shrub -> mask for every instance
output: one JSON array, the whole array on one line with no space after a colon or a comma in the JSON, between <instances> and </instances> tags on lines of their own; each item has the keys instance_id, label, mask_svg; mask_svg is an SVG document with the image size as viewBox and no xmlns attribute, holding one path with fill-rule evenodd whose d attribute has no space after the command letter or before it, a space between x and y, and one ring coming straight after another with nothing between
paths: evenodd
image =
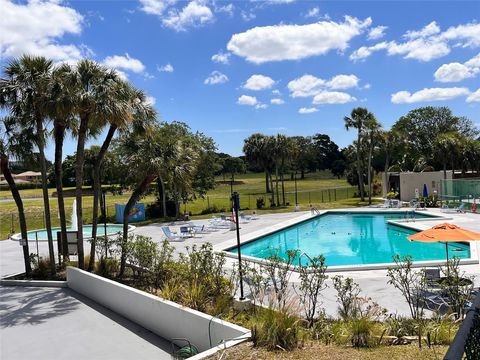
<instances>
[{"instance_id":1,"label":"shrub","mask_svg":"<svg viewBox=\"0 0 480 360\"><path fill-rule=\"evenodd\" d=\"M345 320L357 317L359 310L357 306L359 304L356 300L360 293L360 289L358 285L354 282L352 278L348 277L344 279L343 276L334 276L332 279L334 288L337 292L337 303L339 303L338 312L341 318Z\"/></svg>"},{"instance_id":2,"label":"shrub","mask_svg":"<svg viewBox=\"0 0 480 360\"><path fill-rule=\"evenodd\" d=\"M292 350L300 346L304 338L304 334L300 319L291 312L287 307L284 307L278 311L270 308L260 311L258 317L256 318L252 327L252 339L254 346L260 346L265 347L269 350L274 350L279 349L289 351L287 350Z\"/></svg>"},{"instance_id":3,"label":"shrub","mask_svg":"<svg viewBox=\"0 0 480 360\"><path fill-rule=\"evenodd\" d=\"M36 257L32 257L32 278L37 279L43 279L41 280L51 279L52 275L50 268L50 262L49 258L46 258L42 257L38 258L35 256Z\"/></svg>"},{"instance_id":4,"label":"shrub","mask_svg":"<svg viewBox=\"0 0 480 360\"><path fill-rule=\"evenodd\" d=\"M274 249L272 254L267 257L268 263L262 267L262 271L265 271L267 279L272 285L277 305L280 309L285 306L288 293L288 284L292 272L290 268L298 257L299 251L297 250L287 250L287 259L285 260L278 255L279 249Z\"/></svg>"},{"instance_id":5,"label":"shrub","mask_svg":"<svg viewBox=\"0 0 480 360\"><path fill-rule=\"evenodd\" d=\"M256 199L256 205L257 209L263 209L265 206L265 201L263 197L261 197Z\"/></svg>"},{"instance_id":6,"label":"shrub","mask_svg":"<svg viewBox=\"0 0 480 360\"><path fill-rule=\"evenodd\" d=\"M207 208L202 210L200 214L203 215L214 213L219 213L227 211L224 209L226 208L220 208L215 205L212 205L208 207Z\"/></svg>"},{"instance_id":7,"label":"shrub","mask_svg":"<svg viewBox=\"0 0 480 360\"><path fill-rule=\"evenodd\" d=\"M375 323L367 317L362 316L362 317L352 319L348 322L349 334L350 342L353 347L369 347L374 345L373 341L374 337Z\"/></svg>"},{"instance_id":8,"label":"shrub","mask_svg":"<svg viewBox=\"0 0 480 360\"><path fill-rule=\"evenodd\" d=\"M299 295L301 304L304 306L305 316L308 322L308 326L312 326L319 310L318 308L320 292L326 288L325 281L328 277L325 273L327 268L325 264L325 259L323 255L312 258L309 257L309 265L302 265L301 260L299 261L300 291Z\"/></svg>"},{"instance_id":9,"label":"shrub","mask_svg":"<svg viewBox=\"0 0 480 360\"><path fill-rule=\"evenodd\" d=\"M402 257L396 255L392 257L396 266L388 269L387 276L391 279L387 282L391 284L401 292L407 302L413 319L423 319L425 302L424 296L426 288L426 279L424 271L414 271L412 268L412 257L409 255Z\"/></svg>"}]
</instances>

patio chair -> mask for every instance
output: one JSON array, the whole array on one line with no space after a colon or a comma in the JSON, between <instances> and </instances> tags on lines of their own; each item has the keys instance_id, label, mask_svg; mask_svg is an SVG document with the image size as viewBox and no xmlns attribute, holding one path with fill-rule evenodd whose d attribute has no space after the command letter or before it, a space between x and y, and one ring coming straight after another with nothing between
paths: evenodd
<instances>
[{"instance_id":1,"label":"patio chair","mask_svg":"<svg viewBox=\"0 0 480 360\"><path fill-rule=\"evenodd\" d=\"M179 234L175 232L172 232L168 226L163 226L162 229L163 232L168 241L177 242L184 241L185 239L185 237L184 237Z\"/></svg>"},{"instance_id":2,"label":"patio chair","mask_svg":"<svg viewBox=\"0 0 480 360\"><path fill-rule=\"evenodd\" d=\"M181 226L180 229L180 236L185 237L190 237L194 236L191 227L187 226Z\"/></svg>"},{"instance_id":3,"label":"patio chair","mask_svg":"<svg viewBox=\"0 0 480 360\"><path fill-rule=\"evenodd\" d=\"M251 220L251 216L249 216L245 215L242 211L240 214L240 220L244 223L249 223Z\"/></svg>"},{"instance_id":4,"label":"patio chair","mask_svg":"<svg viewBox=\"0 0 480 360\"><path fill-rule=\"evenodd\" d=\"M453 209L455 210L455 211L460 213L464 213L466 212L465 209L465 203L461 202L459 206Z\"/></svg>"},{"instance_id":5,"label":"patio chair","mask_svg":"<svg viewBox=\"0 0 480 360\"><path fill-rule=\"evenodd\" d=\"M438 268L425 268L424 271L428 288L431 289L439 289L440 287L438 281L440 278L440 269Z\"/></svg>"},{"instance_id":6,"label":"patio chair","mask_svg":"<svg viewBox=\"0 0 480 360\"><path fill-rule=\"evenodd\" d=\"M260 217L256 214L255 210L250 217L252 221L253 220L258 220L259 218Z\"/></svg>"},{"instance_id":7,"label":"patio chair","mask_svg":"<svg viewBox=\"0 0 480 360\"><path fill-rule=\"evenodd\" d=\"M387 199L386 199L383 204L382 204L377 207L382 208L390 208L391 206L391 200Z\"/></svg>"},{"instance_id":8,"label":"patio chair","mask_svg":"<svg viewBox=\"0 0 480 360\"><path fill-rule=\"evenodd\" d=\"M214 218L209 220L209 225L213 228L217 229L221 229L230 228L230 221L218 219L219 218Z\"/></svg>"}]
</instances>

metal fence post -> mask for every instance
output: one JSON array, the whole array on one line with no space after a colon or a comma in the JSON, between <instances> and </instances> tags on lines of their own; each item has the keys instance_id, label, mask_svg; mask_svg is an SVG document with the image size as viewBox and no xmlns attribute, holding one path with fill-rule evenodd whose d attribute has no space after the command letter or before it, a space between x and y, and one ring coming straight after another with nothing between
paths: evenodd
<instances>
[{"instance_id":1,"label":"metal fence post","mask_svg":"<svg viewBox=\"0 0 480 360\"><path fill-rule=\"evenodd\" d=\"M334 190L334 200L336 203L337 200L336 187Z\"/></svg>"},{"instance_id":2,"label":"metal fence post","mask_svg":"<svg viewBox=\"0 0 480 360\"><path fill-rule=\"evenodd\" d=\"M331 196L330 189L328 189L328 194L329 204L331 201Z\"/></svg>"},{"instance_id":3,"label":"metal fence post","mask_svg":"<svg viewBox=\"0 0 480 360\"><path fill-rule=\"evenodd\" d=\"M309 196L309 204L311 204L311 194L310 190L308 194Z\"/></svg>"},{"instance_id":4,"label":"metal fence post","mask_svg":"<svg viewBox=\"0 0 480 360\"><path fill-rule=\"evenodd\" d=\"M321 191L321 198L322 204L324 201L324 193L322 189Z\"/></svg>"}]
</instances>

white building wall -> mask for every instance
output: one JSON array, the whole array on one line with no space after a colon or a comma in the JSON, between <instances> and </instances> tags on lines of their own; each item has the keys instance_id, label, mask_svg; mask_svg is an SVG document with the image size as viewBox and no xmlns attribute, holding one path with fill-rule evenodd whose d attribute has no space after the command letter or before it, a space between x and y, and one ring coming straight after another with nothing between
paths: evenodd
<instances>
[{"instance_id":1,"label":"white building wall","mask_svg":"<svg viewBox=\"0 0 480 360\"><path fill-rule=\"evenodd\" d=\"M438 171L434 172L404 172L400 173L400 200L405 201L409 201L416 197L416 188L420 196L422 196L424 184L428 185L427 186L428 194L430 195L437 191L437 194L440 195L440 181L444 179L444 171ZM447 171L447 179L452 179L452 171Z\"/></svg>"}]
</instances>

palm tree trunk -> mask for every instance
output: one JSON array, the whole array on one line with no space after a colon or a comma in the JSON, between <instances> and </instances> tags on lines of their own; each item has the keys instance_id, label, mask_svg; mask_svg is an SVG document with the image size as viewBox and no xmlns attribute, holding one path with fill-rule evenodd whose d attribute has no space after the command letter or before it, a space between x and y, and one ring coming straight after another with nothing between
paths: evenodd
<instances>
[{"instance_id":1,"label":"palm tree trunk","mask_svg":"<svg viewBox=\"0 0 480 360\"><path fill-rule=\"evenodd\" d=\"M386 192L387 193L389 192L388 183L389 177L388 177L389 159L389 154L387 151L386 155L384 169L384 184Z\"/></svg>"},{"instance_id":2,"label":"palm tree trunk","mask_svg":"<svg viewBox=\"0 0 480 360\"><path fill-rule=\"evenodd\" d=\"M44 205L45 217L45 222L47 234L50 268L52 274L56 273L55 257L51 223L49 199L47 177L47 169L45 155L44 151L45 143L44 133L43 122L41 118L37 116L36 121L37 141L37 145L39 152L40 161L41 169L42 189Z\"/></svg>"},{"instance_id":3,"label":"palm tree trunk","mask_svg":"<svg viewBox=\"0 0 480 360\"><path fill-rule=\"evenodd\" d=\"M66 216L63 192L63 172L62 165L63 149L63 145L65 133L65 127L62 123L56 122L54 128L55 150L55 158L54 162L57 197L59 213L61 233L61 238L63 254L63 264L65 264L68 258L67 226L66 221Z\"/></svg>"},{"instance_id":4,"label":"palm tree trunk","mask_svg":"<svg viewBox=\"0 0 480 360\"><path fill-rule=\"evenodd\" d=\"M163 217L167 217L166 202L166 196L165 185L162 177L160 175L157 179L159 190L159 196L161 200L162 208L162 215ZM161 195L160 192L160 187L161 189Z\"/></svg>"},{"instance_id":5,"label":"palm tree trunk","mask_svg":"<svg viewBox=\"0 0 480 360\"><path fill-rule=\"evenodd\" d=\"M101 186L100 177L101 169L106 154L115 133L117 126L113 124L111 124L105 139L95 160L93 170L93 208L92 231L92 236L90 252L90 259L88 267L88 271L93 271L94 264L95 260L95 250L97 237L98 215L98 209L99 199L101 196Z\"/></svg>"},{"instance_id":6,"label":"palm tree trunk","mask_svg":"<svg viewBox=\"0 0 480 360\"><path fill-rule=\"evenodd\" d=\"M270 192L269 185L269 175L268 170L265 170L265 179L266 193L269 193Z\"/></svg>"},{"instance_id":7,"label":"palm tree trunk","mask_svg":"<svg viewBox=\"0 0 480 360\"><path fill-rule=\"evenodd\" d=\"M280 203L279 195L278 178L278 167L279 166L275 165L275 181L276 193L277 205L281 204Z\"/></svg>"},{"instance_id":8,"label":"palm tree trunk","mask_svg":"<svg viewBox=\"0 0 480 360\"><path fill-rule=\"evenodd\" d=\"M123 277L125 271L126 259L126 246L128 239L128 221L129 215L134 205L137 203L141 196L146 190L151 183L156 177L156 175L149 174L139 183L133 192L126 205L124 210L123 219L123 231L121 249L121 260L120 267L119 278Z\"/></svg>"},{"instance_id":9,"label":"palm tree trunk","mask_svg":"<svg viewBox=\"0 0 480 360\"><path fill-rule=\"evenodd\" d=\"M369 198L369 205L371 205L372 200L372 169L371 165L373 148L373 140L371 137L370 142L369 152L368 165L368 178Z\"/></svg>"},{"instance_id":10,"label":"palm tree trunk","mask_svg":"<svg viewBox=\"0 0 480 360\"><path fill-rule=\"evenodd\" d=\"M357 142L357 170L359 186L361 201L363 202L365 198L364 194L364 190L363 177L361 165L361 133L362 132L358 131Z\"/></svg>"},{"instance_id":11,"label":"palm tree trunk","mask_svg":"<svg viewBox=\"0 0 480 360\"><path fill-rule=\"evenodd\" d=\"M274 175L270 174L270 181L271 197L271 205L274 206L275 204L275 195L273 183L273 176Z\"/></svg>"},{"instance_id":12,"label":"palm tree trunk","mask_svg":"<svg viewBox=\"0 0 480 360\"><path fill-rule=\"evenodd\" d=\"M84 151L88 122L88 115L84 114L81 117L80 125L78 135L76 155L76 170L75 174L76 186L76 198L77 222L78 234L77 238L78 240L77 244L78 248L78 265L80 269L85 269L84 258L83 224L82 192L84 171Z\"/></svg>"},{"instance_id":13,"label":"palm tree trunk","mask_svg":"<svg viewBox=\"0 0 480 360\"><path fill-rule=\"evenodd\" d=\"M10 188L13 197L17 207L19 218L19 222L21 233L22 239L27 239L24 245L22 246L23 250L24 263L26 276L30 278L32 271L31 266L29 249L28 240L27 227L24 209L23 202L10 170L8 158L5 154L0 154L0 167L3 174Z\"/></svg>"}]
</instances>

